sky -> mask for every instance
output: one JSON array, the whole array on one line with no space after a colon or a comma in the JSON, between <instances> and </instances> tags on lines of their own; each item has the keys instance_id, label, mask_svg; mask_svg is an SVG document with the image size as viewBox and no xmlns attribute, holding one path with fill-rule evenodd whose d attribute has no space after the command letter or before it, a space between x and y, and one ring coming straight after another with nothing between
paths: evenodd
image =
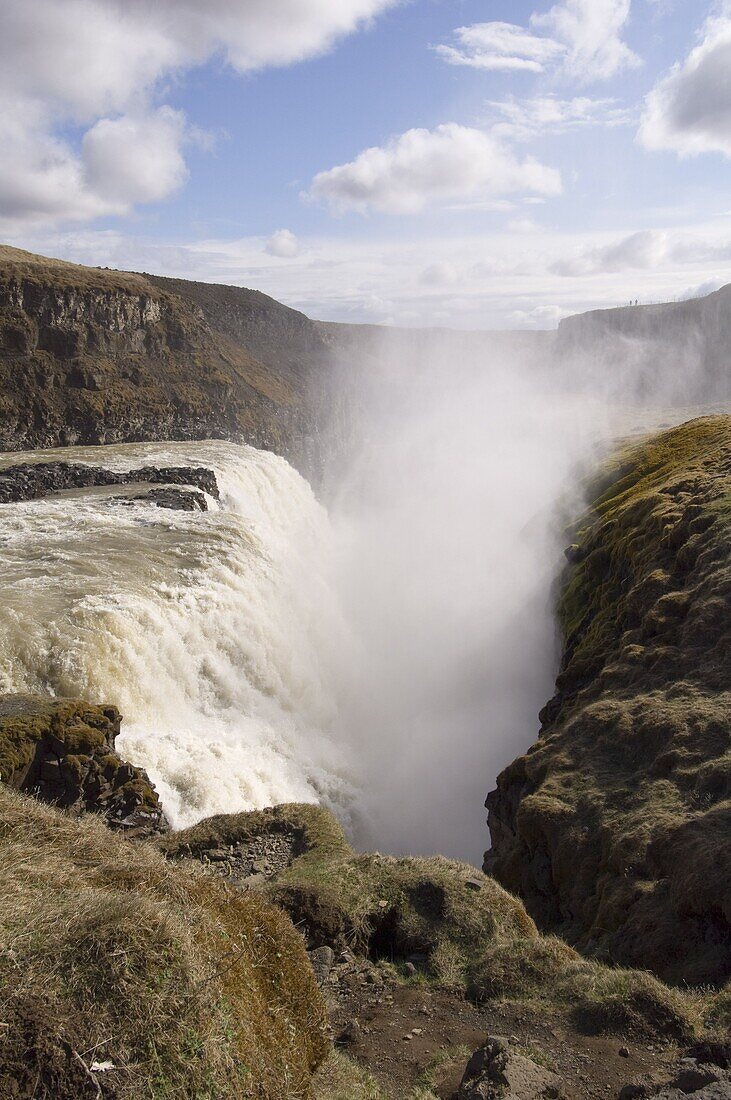
<instances>
[{"instance_id":1,"label":"sky","mask_svg":"<svg viewBox=\"0 0 731 1100\"><path fill-rule=\"evenodd\" d=\"M79 262L255 287L321 320L470 328L552 328L566 315L592 308L697 296L731 281L731 0L272 0L0 0L0 238L19 247Z\"/></svg>"}]
</instances>

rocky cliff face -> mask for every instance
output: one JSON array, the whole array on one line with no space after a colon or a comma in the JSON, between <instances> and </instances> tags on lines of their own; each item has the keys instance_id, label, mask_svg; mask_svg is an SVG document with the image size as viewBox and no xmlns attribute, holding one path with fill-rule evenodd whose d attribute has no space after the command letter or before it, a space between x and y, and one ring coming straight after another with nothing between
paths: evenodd
<instances>
[{"instance_id":1,"label":"rocky cliff face","mask_svg":"<svg viewBox=\"0 0 731 1100\"><path fill-rule=\"evenodd\" d=\"M731 397L731 373L728 368L728 350L731 339L731 285L704 297L681 302L598 310L566 318L560 322L553 351L558 364L573 361L587 376L594 372L612 378L615 385L624 378L627 395L657 405L726 403Z\"/></svg>"},{"instance_id":2,"label":"rocky cliff face","mask_svg":"<svg viewBox=\"0 0 731 1100\"><path fill-rule=\"evenodd\" d=\"M555 696L543 711L540 739L499 776L497 790L487 797L492 845L484 868L523 899L541 927L554 929L603 957L651 969L669 981L720 982L731 973L731 622L731 417L696 419L617 455L589 490L590 508L575 530L559 608L566 642Z\"/></svg>"},{"instance_id":3,"label":"rocky cliff face","mask_svg":"<svg viewBox=\"0 0 731 1100\"><path fill-rule=\"evenodd\" d=\"M277 451L297 460L305 454L314 423L312 404L307 402L305 382L294 359L287 370L270 365L279 358L276 346L268 364L262 363L239 337L247 332L235 323L235 310L225 325L231 305L225 293L233 288L207 288L216 305L206 313L191 296L183 297L165 280L68 264L4 247L0 249L0 449L11 450L71 444L127 442L149 439L228 438ZM279 305L283 315L301 316ZM318 349L312 348L312 366Z\"/></svg>"}]
</instances>

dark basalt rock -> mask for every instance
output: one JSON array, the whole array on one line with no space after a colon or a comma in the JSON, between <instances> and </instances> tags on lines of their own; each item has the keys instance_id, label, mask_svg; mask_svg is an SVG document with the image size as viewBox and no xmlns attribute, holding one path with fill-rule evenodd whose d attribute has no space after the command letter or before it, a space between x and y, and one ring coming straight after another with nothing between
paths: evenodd
<instances>
[{"instance_id":1,"label":"dark basalt rock","mask_svg":"<svg viewBox=\"0 0 731 1100\"><path fill-rule=\"evenodd\" d=\"M203 493L207 493L217 500L220 496L215 473L205 467L157 467L149 466L122 472L109 470L102 467L60 461L44 463L25 463L0 470L0 503L11 503L39 499L55 492L71 489L132 484L143 482L154 484L196 486L202 493L190 494L198 503L172 504L173 496L169 496L170 503L159 505L165 507L186 507L189 511L195 507L205 511ZM160 503L166 490L156 490L157 495L150 503Z\"/></svg>"},{"instance_id":2,"label":"dark basalt rock","mask_svg":"<svg viewBox=\"0 0 731 1100\"><path fill-rule=\"evenodd\" d=\"M0 695L0 779L15 788L74 813L92 812L101 814L110 826L136 837L154 834L164 830L165 823L159 799L145 771L123 761L114 748L120 730L121 716L115 707L94 705L78 700L26 695Z\"/></svg>"},{"instance_id":3,"label":"dark basalt rock","mask_svg":"<svg viewBox=\"0 0 731 1100\"><path fill-rule=\"evenodd\" d=\"M729 1056L731 1052L731 1042L720 1040L711 1040L699 1044L687 1051L676 1067L672 1079L664 1083L637 1081L624 1086L619 1093L619 1100L680 1100L690 1094L698 1100L731 1100L731 1071L729 1067Z\"/></svg>"},{"instance_id":4,"label":"dark basalt rock","mask_svg":"<svg viewBox=\"0 0 731 1100\"><path fill-rule=\"evenodd\" d=\"M208 507L205 495L194 490L166 487L135 495L131 497L114 498L114 503L126 505L135 502L143 502L162 508L179 511L207 511Z\"/></svg>"}]
</instances>

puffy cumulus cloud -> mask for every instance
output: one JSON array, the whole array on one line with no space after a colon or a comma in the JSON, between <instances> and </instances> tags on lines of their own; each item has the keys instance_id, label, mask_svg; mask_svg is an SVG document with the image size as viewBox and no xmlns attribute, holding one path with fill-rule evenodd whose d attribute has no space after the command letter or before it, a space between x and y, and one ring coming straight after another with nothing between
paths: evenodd
<instances>
[{"instance_id":1,"label":"puffy cumulus cloud","mask_svg":"<svg viewBox=\"0 0 731 1100\"><path fill-rule=\"evenodd\" d=\"M295 235L289 229L279 229L272 234L265 246L265 252L270 255L281 258L293 258L297 256L299 252L299 243Z\"/></svg>"},{"instance_id":2,"label":"puffy cumulus cloud","mask_svg":"<svg viewBox=\"0 0 731 1100\"><path fill-rule=\"evenodd\" d=\"M534 13L530 18L528 28L504 22L486 22L458 28L454 35L454 44L434 46L437 53L450 64L490 70L522 70L540 73L548 68L558 68L564 75L585 82L608 79L624 68L638 66L639 59L623 40L622 33L629 18L631 0L562 0L544 14Z\"/></svg>"},{"instance_id":3,"label":"puffy cumulus cloud","mask_svg":"<svg viewBox=\"0 0 731 1100\"><path fill-rule=\"evenodd\" d=\"M0 227L6 233L19 223L92 219L98 216L127 213L135 203L156 201L167 196L184 182L187 173L181 147L187 139L185 121L182 113L164 107L135 115L101 119L85 132L78 152L51 134L10 116L0 120Z\"/></svg>"},{"instance_id":4,"label":"puffy cumulus cloud","mask_svg":"<svg viewBox=\"0 0 731 1100\"><path fill-rule=\"evenodd\" d=\"M668 241L665 233L657 231L650 230L633 233L612 244L584 249L572 258L558 260L551 265L551 272L563 276L575 276L622 272L630 270L646 270L655 267L665 259L668 251Z\"/></svg>"},{"instance_id":5,"label":"puffy cumulus cloud","mask_svg":"<svg viewBox=\"0 0 731 1100\"><path fill-rule=\"evenodd\" d=\"M554 304L542 304L529 309L522 309L514 310L508 314L508 321L511 326L521 329L552 329L556 327L561 319L569 315L571 311Z\"/></svg>"},{"instance_id":6,"label":"puffy cumulus cloud","mask_svg":"<svg viewBox=\"0 0 731 1100\"><path fill-rule=\"evenodd\" d=\"M459 281L459 275L454 265L449 262L444 261L431 264L424 268L419 278L420 283L426 286L438 287L442 287L454 285Z\"/></svg>"},{"instance_id":7,"label":"puffy cumulus cloud","mask_svg":"<svg viewBox=\"0 0 731 1100\"><path fill-rule=\"evenodd\" d=\"M268 66L290 64L328 50L333 44L400 0L245 0L155 0L45 0L3 4L0 15L0 216L6 223L43 218L84 220L105 213L126 211L133 202L159 201L180 185L185 176L183 157L186 128L182 115L158 105L164 82L216 55L239 72L252 72ZM87 129L76 147L60 139L61 130L70 123Z\"/></svg>"},{"instance_id":8,"label":"puffy cumulus cloud","mask_svg":"<svg viewBox=\"0 0 731 1100\"><path fill-rule=\"evenodd\" d=\"M184 115L168 107L161 107L157 111L136 117L124 116L113 119L105 118L98 121L85 133L82 144L82 156L85 167L87 184L92 191L126 207L133 202L152 202L163 198L181 185L187 174L181 148L186 129Z\"/></svg>"},{"instance_id":9,"label":"puffy cumulus cloud","mask_svg":"<svg viewBox=\"0 0 731 1100\"><path fill-rule=\"evenodd\" d=\"M636 119L635 113L619 105L615 99L605 98L574 97L569 99L563 99L553 95L547 95L519 100L512 98L501 101L492 101L489 105L498 121L493 127L493 132L519 140L529 140L537 134L562 133L581 127L592 126L616 126L628 124Z\"/></svg>"},{"instance_id":10,"label":"puffy cumulus cloud","mask_svg":"<svg viewBox=\"0 0 731 1100\"><path fill-rule=\"evenodd\" d=\"M708 20L702 29L700 42L690 53L683 63L677 65L656 85L647 98L638 136L640 142L649 149L674 151L682 156L713 152L731 156L731 37L731 15L725 14Z\"/></svg>"},{"instance_id":11,"label":"puffy cumulus cloud","mask_svg":"<svg viewBox=\"0 0 731 1100\"><path fill-rule=\"evenodd\" d=\"M483 131L448 122L431 130L413 128L384 145L363 150L352 162L318 173L312 182L308 195L313 199L325 201L335 212L376 210L391 213L414 214L432 204L485 198L519 192L553 196L561 192L561 179L557 170L543 165L529 157L522 160L493 136Z\"/></svg>"}]
</instances>

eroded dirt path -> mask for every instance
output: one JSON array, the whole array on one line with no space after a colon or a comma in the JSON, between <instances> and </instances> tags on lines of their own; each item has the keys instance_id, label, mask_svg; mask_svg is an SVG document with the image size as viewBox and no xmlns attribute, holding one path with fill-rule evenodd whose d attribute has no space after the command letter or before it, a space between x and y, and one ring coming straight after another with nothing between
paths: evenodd
<instances>
[{"instance_id":1,"label":"eroded dirt path","mask_svg":"<svg viewBox=\"0 0 731 1100\"><path fill-rule=\"evenodd\" d=\"M622 1087L630 1081L664 1079L678 1052L674 1046L631 1042L611 1037L584 1035L536 1011L506 1006L476 1007L458 990L417 981L405 984L383 975L382 969L357 962L339 962L325 986L335 1039L350 1056L368 1069L391 1100L405 1100L413 1089L428 1082L440 1100L450 1100L458 1086L469 1054L484 1042L487 1034L499 1034L560 1076L567 1100L617 1097Z\"/></svg>"}]
</instances>

